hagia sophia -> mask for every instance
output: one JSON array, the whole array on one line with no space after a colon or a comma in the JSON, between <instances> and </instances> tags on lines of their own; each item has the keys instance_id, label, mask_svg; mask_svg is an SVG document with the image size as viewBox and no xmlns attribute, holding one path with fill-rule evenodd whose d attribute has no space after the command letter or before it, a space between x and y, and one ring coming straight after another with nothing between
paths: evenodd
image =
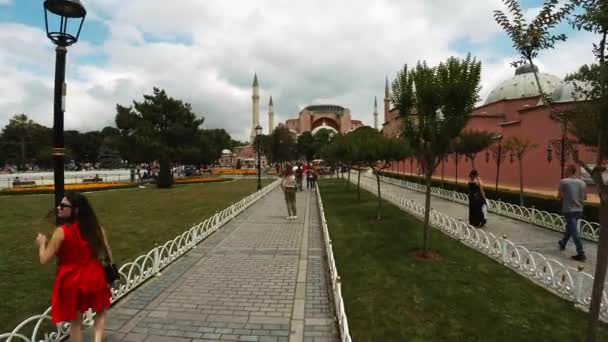
<instances>
[{"instance_id":1,"label":"hagia sophia","mask_svg":"<svg viewBox=\"0 0 608 342\"><path fill-rule=\"evenodd\" d=\"M562 136L560 123L552 118L547 107L543 105L534 77L533 69L528 65L522 65L516 69L513 77L498 84L489 93L483 104L474 109L465 130L475 130L493 132L496 138L493 146L477 155L474 164L486 184L495 184L497 176L496 152L509 137L514 136L531 141L535 146L524 156L524 187L535 190L546 191L555 191L561 177L561 146ZM304 107L295 117L278 124L287 128L296 137L305 132L315 133L321 129L327 129L344 134L363 126L362 121L352 119L350 109L334 104L315 104ZM566 82L556 76L540 72L539 77L543 90L552 96L555 110L562 111L571 108L576 100L574 95L575 87L573 82ZM378 116L377 101L374 101L373 122L376 129L381 129L385 136L396 137L400 134L400 120L398 110L391 107L389 82L386 78L384 93L384 118L380 128ZM442 161L435 171L435 177L453 181L466 182L466 177L472 168L472 162L460 155L457 170L453 154ZM503 153L498 178L498 186L519 187L519 170L516 157ZM254 127L259 126L259 85L256 73L253 83L251 143L255 137ZM392 167L390 171L409 174L418 174L419 168L415 159L410 158L396 163ZM254 164L255 152L251 146L244 146L234 151L234 157ZM594 153L584 146L575 145L580 159L592 163ZM275 128L273 100L270 96L268 110L269 133ZM572 156L564 151L564 166L572 162ZM569 137L570 141L575 141L574 137ZM585 173L583 179L589 180Z\"/></svg>"}]
</instances>

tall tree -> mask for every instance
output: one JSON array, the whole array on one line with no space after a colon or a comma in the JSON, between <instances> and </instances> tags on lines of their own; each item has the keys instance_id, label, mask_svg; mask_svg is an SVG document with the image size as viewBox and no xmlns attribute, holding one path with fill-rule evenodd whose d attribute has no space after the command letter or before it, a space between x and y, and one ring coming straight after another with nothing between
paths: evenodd
<instances>
[{"instance_id":1,"label":"tall tree","mask_svg":"<svg viewBox=\"0 0 608 342\"><path fill-rule=\"evenodd\" d=\"M123 137L129 137L128 142L133 141L131 155L150 160L158 159L160 165L159 176L157 183L158 187L169 187L172 183L170 168L171 162L179 159L189 152L191 147L199 141L200 127L205 119L198 117L192 110L191 105L168 96L166 92L157 88L153 88L153 95L143 95L144 99L142 102L133 101L133 105L129 107L117 106L116 124L121 131Z\"/></svg>"},{"instance_id":2,"label":"tall tree","mask_svg":"<svg viewBox=\"0 0 608 342\"><path fill-rule=\"evenodd\" d=\"M410 70L406 64L393 82L393 91L391 99L403 119L403 131L402 135L417 155L425 163L426 192L423 243L423 255L428 257L428 237L430 213L431 191L431 182L434 171L445 154L449 152L451 143L461 132L468 122L470 114L479 98L481 63L469 55L463 59L451 57L436 67L430 67L424 62L419 62L415 68Z\"/></svg>"},{"instance_id":3,"label":"tall tree","mask_svg":"<svg viewBox=\"0 0 608 342\"><path fill-rule=\"evenodd\" d=\"M520 205L523 206L524 204L523 177L523 160L526 154L532 149L539 146L526 138L520 138L516 136L512 136L506 140L505 145L506 150L513 154L517 160L519 165L520 200Z\"/></svg>"},{"instance_id":4,"label":"tall tree","mask_svg":"<svg viewBox=\"0 0 608 342\"><path fill-rule=\"evenodd\" d=\"M274 160L280 163L293 160L295 156L295 149L296 143L294 138L291 132L287 128L283 126L278 126L273 132L271 136L270 150Z\"/></svg>"}]
</instances>

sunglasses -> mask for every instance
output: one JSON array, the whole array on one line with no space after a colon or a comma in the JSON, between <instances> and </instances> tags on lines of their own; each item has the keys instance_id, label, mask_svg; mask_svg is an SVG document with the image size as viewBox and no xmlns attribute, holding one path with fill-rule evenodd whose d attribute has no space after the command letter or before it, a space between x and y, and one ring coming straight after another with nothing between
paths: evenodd
<instances>
[{"instance_id":1,"label":"sunglasses","mask_svg":"<svg viewBox=\"0 0 608 342\"><path fill-rule=\"evenodd\" d=\"M72 205L61 202L60 201L59 206L62 209L68 208L72 208Z\"/></svg>"}]
</instances>

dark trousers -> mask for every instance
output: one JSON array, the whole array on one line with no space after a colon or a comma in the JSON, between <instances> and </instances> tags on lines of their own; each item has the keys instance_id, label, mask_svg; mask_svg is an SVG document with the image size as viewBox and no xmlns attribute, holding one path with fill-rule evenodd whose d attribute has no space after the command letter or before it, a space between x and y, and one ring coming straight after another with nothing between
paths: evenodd
<instances>
[{"instance_id":1,"label":"dark trousers","mask_svg":"<svg viewBox=\"0 0 608 342\"><path fill-rule=\"evenodd\" d=\"M569 212L563 214L566 222L566 230L560 244L565 247L570 237L572 237L576 247L577 254L581 256L585 255L581 239L579 235L578 228L578 221L582 217L582 212Z\"/></svg>"}]
</instances>

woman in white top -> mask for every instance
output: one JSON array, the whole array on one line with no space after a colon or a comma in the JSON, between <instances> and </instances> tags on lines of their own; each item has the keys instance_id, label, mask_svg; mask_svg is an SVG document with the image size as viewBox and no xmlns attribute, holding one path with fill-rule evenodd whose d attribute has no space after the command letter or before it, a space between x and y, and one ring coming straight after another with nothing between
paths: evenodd
<instances>
[{"instance_id":1,"label":"woman in white top","mask_svg":"<svg viewBox=\"0 0 608 342\"><path fill-rule=\"evenodd\" d=\"M296 206L296 195L297 185L295 176L293 171L290 165L286 165L285 172L283 178L281 182L281 186L284 192L288 213L287 219L297 219Z\"/></svg>"}]
</instances>

